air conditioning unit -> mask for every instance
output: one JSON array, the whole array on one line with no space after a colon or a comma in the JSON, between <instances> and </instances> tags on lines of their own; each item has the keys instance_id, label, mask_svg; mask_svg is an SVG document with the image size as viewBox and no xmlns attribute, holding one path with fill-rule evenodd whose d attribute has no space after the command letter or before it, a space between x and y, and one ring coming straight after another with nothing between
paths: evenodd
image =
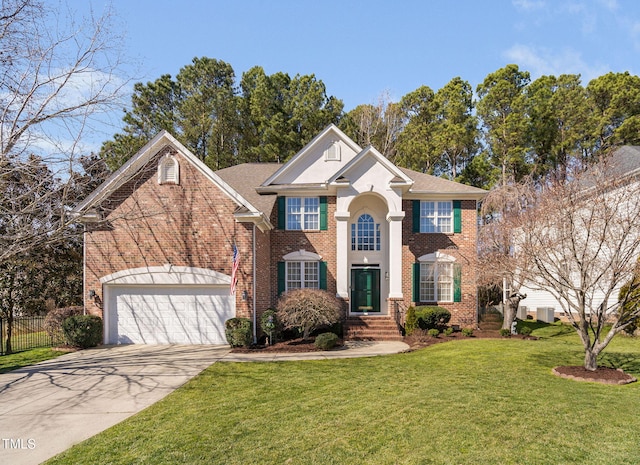
<instances>
[{"instance_id":1,"label":"air conditioning unit","mask_svg":"<svg viewBox=\"0 0 640 465\"><path fill-rule=\"evenodd\" d=\"M548 323L553 323L554 319L555 309L552 307L538 307L536 310L536 320Z\"/></svg>"},{"instance_id":2,"label":"air conditioning unit","mask_svg":"<svg viewBox=\"0 0 640 465\"><path fill-rule=\"evenodd\" d=\"M517 310L516 317L521 320L526 320L528 312L528 307L526 306L519 306Z\"/></svg>"}]
</instances>

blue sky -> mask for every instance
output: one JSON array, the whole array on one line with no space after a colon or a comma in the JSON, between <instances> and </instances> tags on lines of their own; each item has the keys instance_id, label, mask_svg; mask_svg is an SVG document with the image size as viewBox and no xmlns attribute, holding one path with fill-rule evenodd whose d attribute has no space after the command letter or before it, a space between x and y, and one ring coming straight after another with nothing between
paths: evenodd
<instances>
[{"instance_id":1,"label":"blue sky","mask_svg":"<svg viewBox=\"0 0 640 465\"><path fill-rule=\"evenodd\" d=\"M438 89L457 76L469 81L474 88L490 73L510 63L516 63L535 78L545 74L580 73L585 85L593 78L610 71L638 74L640 70L640 3L636 0L414 0L377 1L231 0L181 0L89 0L98 14L109 4L113 6L125 34L126 54L137 63L136 81L153 81L165 72L174 76L196 56L205 56L225 61L232 65L238 78L252 66L259 65L269 74L281 71L290 74L314 74L326 84L327 93L343 100L347 111L362 103L375 103L385 91L395 100L423 85ZM70 0L70 4L81 12L87 8L87 0Z\"/></svg>"}]
</instances>

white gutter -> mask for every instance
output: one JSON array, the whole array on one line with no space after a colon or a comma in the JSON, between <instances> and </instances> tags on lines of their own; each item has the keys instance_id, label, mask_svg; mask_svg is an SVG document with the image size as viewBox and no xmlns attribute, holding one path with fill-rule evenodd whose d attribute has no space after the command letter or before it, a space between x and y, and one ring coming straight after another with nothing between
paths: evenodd
<instances>
[{"instance_id":1,"label":"white gutter","mask_svg":"<svg viewBox=\"0 0 640 465\"><path fill-rule=\"evenodd\" d=\"M252 269L253 277L252 302L253 324L253 343L256 344L257 342L257 327L256 300L257 302L256 293L256 225L254 222L252 230L252 259L253 265Z\"/></svg>"}]
</instances>

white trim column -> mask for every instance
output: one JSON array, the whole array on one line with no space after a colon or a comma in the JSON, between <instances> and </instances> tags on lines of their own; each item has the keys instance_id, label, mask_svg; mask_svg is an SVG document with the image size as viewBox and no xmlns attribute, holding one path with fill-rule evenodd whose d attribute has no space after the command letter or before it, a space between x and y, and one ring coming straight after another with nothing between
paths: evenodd
<instances>
[{"instance_id":1,"label":"white trim column","mask_svg":"<svg viewBox=\"0 0 640 465\"><path fill-rule=\"evenodd\" d=\"M348 257L348 247L349 243L348 226L350 215L349 211L343 212L336 211L334 215L336 222L336 279L337 297L348 299L349 295L348 280L349 282Z\"/></svg>"},{"instance_id":2,"label":"white trim column","mask_svg":"<svg viewBox=\"0 0 640 465\"><path fill-rule=\"evenodd\" d=\"M389 238L388 243L389 265L389 293L388 297L391 299L403 299L402 286L402 223L405 216L405 211L389 212L386 218L389 223Z\"/></svg>"}]
</instances>

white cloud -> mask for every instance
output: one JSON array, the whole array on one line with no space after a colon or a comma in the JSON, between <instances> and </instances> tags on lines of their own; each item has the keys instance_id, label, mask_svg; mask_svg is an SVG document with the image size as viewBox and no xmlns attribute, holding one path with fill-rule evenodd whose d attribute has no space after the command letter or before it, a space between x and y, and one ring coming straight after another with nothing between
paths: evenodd
<instances>
[{"instance_id":1,"label":"white cloud","mask_svg":"<svg viewBox=\"0 0 640 465\"><path fill-rule=\"evenodd\" d=\"M582 57L581 53L571 48L566 48L559 50L516 44L504 52L504 57L516 64L522 69L530 72L533 80L543 75L580 74L583 85L585 85L592 79L606 73L610 70L606 64L599 64L595 65L586 63Z\"/></svg>"},{"instance_id":2,"label":"white cloud","mask_svg":"<svg viewBox=\"0 0 640 465\"><path fill-rule=\"evenodd\" d=\"M527 11L531 11L544 9L547 5L545 0L512 0L512 3L516 8Z\"/></svg>"}]
</instances>

